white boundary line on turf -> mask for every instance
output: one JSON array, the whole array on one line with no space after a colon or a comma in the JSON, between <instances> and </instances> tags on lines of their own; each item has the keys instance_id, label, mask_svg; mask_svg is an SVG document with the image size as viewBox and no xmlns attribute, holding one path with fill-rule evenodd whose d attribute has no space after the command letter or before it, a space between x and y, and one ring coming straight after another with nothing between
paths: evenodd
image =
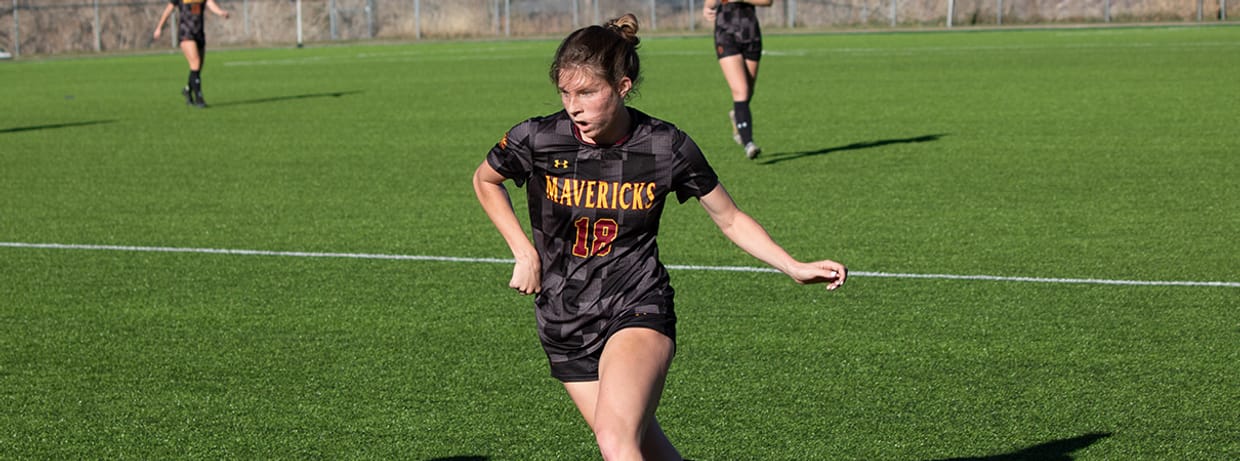
<instances>
[{"instance_id":1,"label":"white boundary line on turf","mask_svg":"<svg viewBox=\"0 0 1240 461\"><path fill-rule=\"evenodd\" d=\"M141 252L192 253L263 256L369 259L480 263L513 263L513 259L379 254L357 253L307 252L233 249L101 245L11 242L0 242L0 247L39 249L93 250ZM850 271L851 276L874 277L995 281L1038 283L1123 285L1148 286L1240 287L1240 282L1204 281L1157 281L1063 278L1018 277L983 275L926 274ZM666 265L669 269L680 270L778 273L776 269L758 267L730 266Z\"/></svg>"}]
</instances>

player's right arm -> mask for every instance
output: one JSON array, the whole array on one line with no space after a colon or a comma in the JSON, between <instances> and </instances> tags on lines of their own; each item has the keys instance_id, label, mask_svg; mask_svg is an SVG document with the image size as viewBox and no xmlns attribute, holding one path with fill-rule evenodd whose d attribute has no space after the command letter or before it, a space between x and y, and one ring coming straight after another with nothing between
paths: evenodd
<instances>
[{"instance_id":1,"label":"player's right arm","mask_svg":"<svg viewBox=\"0 0 1240 461\"><path fill-rule=\"evenodd\" d=\"M513 254L515 261L510 287L525 295L541 292L540 267L541 262L536 250L518 221L506 189L502 183L507 179L495 170L485 159L476 170L473 177L473 187L480 203L489 218L504 238Z\"/></svg>"},{"instance_id":2,"label":"player's right arm","mask_svg":"<svg viewBox=\"0 0 1240 461\"><path fill-rule=\"evenodd\" d=\"M170 16L174 9L174 5L172 3L168 3L163 11L155 29L153 34L153 38L157 40L161 37L162 30L166 22Z\"/></svg>"}]
</instances>

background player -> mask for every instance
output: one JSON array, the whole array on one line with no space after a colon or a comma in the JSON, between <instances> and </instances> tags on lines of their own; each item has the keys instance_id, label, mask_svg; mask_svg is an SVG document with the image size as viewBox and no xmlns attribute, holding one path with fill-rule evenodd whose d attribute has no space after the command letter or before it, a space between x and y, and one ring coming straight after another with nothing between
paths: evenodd
<instances>
[{"instance_id":1,"label":"background player","mask_svg":"<svg viewBox=\"0 0 1240 461\"><path fill-rule=\"evenodd\" d=\"M200 73L205 59L206 44L205 33L205 16L204 5L215 14L227 19L230 14L219 7L215 0L170 0L162 13L153 35L155 41L160 38L164 26L174 8L178 8L178 44L188 62L190 71L187 85L182 91L187 104L203 108L207 107L202 94Z\"/></svg>"},{"instance_id":2,"label":"background player","mask_svg":"<svg viewBox=\"0 0 1240 461\"><path fill-rule=\"evenodd\" d=\"M673 194L681 203L695 196L724 234L742 249L801 283L826 283L829 291L844 284L846 267L831 260L803 263L790 257L754 219L738 209L695 143L676 127L625 105L639 80L637 19L631 13L601 26L590 26L573 32L559 46L549 75L559 91L564 110L516 124L491 150L474 174L473 183L479 202L512 251L515 263L509 286L524 294L534 294L539 336L550 363L551 375L560 380L592 431L605 459L681 459L654 416L675 349L675 317L669 274L659 259L656 238L665 201ZM533 244L520 226L503 183L508 180L526 188Z\"/></svg>"},{"instance_id":3,"label":"background player","mask_svg":"<svg viewBox=\"0 0 1240 461\"><path fill-rule=\"evenodd\" d=\"M714 36L716 53L723 74L731 90L733 107L729 114L735 142L743 146L747 158L754 159L762 151L753 141L750 102L754 92L762 50L761 32L755 6L770 7L773 0L705 0L703 4L703 16L714 23Z\"/></svg>"}]
</instances>

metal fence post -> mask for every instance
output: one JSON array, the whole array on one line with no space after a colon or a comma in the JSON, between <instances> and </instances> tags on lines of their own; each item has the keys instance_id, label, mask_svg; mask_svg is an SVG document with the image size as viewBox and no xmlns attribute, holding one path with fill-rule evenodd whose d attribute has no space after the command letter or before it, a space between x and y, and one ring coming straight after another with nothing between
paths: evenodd
<instances>
[{"instance_id":1,"label":"metal fence post","mask_svg":"<svg viewBox=\"0 0 1240 461\"><path fill-rule=\"evenodd\" d=\"M296 24L297 48L302 48L304 45L303 38L302 15L302 4L301 0L296 0Z\"/></svg>"},{"instance_id":2,"label":"metal fence post","mask_svg":"<svg viewBox=\"0 0 1240 461\"><path fill-rule=\"evenodd\" d=\"M579 0L572 0L572 4L573 30L580 28L579 13Z\"/></svg>"},{"instance_id":3,"label":"metal fence post","mask_svg":"<svg viewBox=\"0 0 1240 461\"><path fill-rule=\"evenodd\" d=\"M511 0L504 0L504 33L505 37L511 37Z\"/></svg>"},{"instance_id":4,"label":"metal fence post","mask_svg":"<svg viewBox=\"0 0 1240 461\"><path fill-rule=\"evenodd\" d=\"M1003 0L997 0L997 10L996 15L997 21L997 25L1002 25L1003 2Z\"/></svg>"},{"instance_id":5,"label":"metal fence post","mask_svg":"<svg viewBox=\"0 0 1240 461\"><path fill-rule=\"evenodd\" d=\"M17 57L20 56L20 44L21 38L20 33L18 0L12 0L13 8L13 32L14 41L13 39L14 50L13 57Z\"/></svg>"},{"instance_id":6,"label":"metal fence post","mask_svg":"<svg viewBox=\"0 0 1240 461\"><path fill-rule=\"evenodd\" d=\"M414 0L414 23L415 39L420 40L422 39L421 28L420 0Z\"/></svg>"},{"instance_id":7,"label":"metal fence post","mask_svg":"<svg viewBox=\"0 0 1240 461\"><path fill-rule=\"evenodd\" d=\"M338 10L336 0L329 0L328 6L329 10L329 29L330 39L334 41L338 38L337 22L338 20Z\"/></svg>"},{"instance_id":8,"label":"metal fence post","mask_svg":"<svg viewBox=\"0 0 1240 461\"><path fill-rule=\"evenodd\" d=\"M1220 7L1219 20L1224 22L1227 18L1226 13L1227 10L1226 5L1226 0L1220 0Z\"/></svg>"},{"instance_id":9,"label":"metal fence post","mask_svg":"<svg viewBox=\"0 0 1240 461\"><path fill-rule=\"evenodd\" d=\"M1201 22L1203 20L1204 6L1204 0L1197 0L1197 22Z\"/></svg>"},{"instance_id":10,"label":"metal fence post","mask_svg":"<svg viewBox=\"0 0 1240 461\"><path fill-rule=\"evenodd\" d=\"M950 29L953 25L954 9L955 0L948 0L948 7L947 14L946 27Z\"/></svg>"},{"instance_id":11,"label":"metal fence post","mask_svg":"<svg viewBox=\"0 0 1240 461\"><path fill-rule=\"evenodd\" d=\"M789 28L795 28L796 20L796 8L797 10L796 0L788 0L786 4L786 26Z\"/></svg>"},{"instance_id":12,"label":"metal fence post","mask_svg":"<svg viewBox=\"0 0 1240 461\"><path fill-rule=\"evenodd\" d=\"M897 0L890 0L890 26L895 27L897 24Z\"/></svg>"},{"instance_id":13,"label":"metal fence post","mask_svg":"<svg viewBox=\"0 0 1240 461\"><path fill-rule=\"evenodd\" d=\"M656 1L654 0L650 0L649 4L650 6L651 26L651 30L657 30L657 22Z\"/></svg>"},{"instance_id":14,"label":"metal fence post","mask_svg":"<svg viewBox=\"0 0 1240 461\"><path fill-rule=\"evenodd\" d=\"M366 16L367 24L367 38L373 39L375 35L374 19L374 15L375 5L374 0L367 0L365 7Z\"/></svg>"},{"instance_id":15,"label":"metal fence post","mask_svg":"<svg viewBox=\"0 0 1240 461\"><path fill-rule=\"evenodd\" d=\"M1111 22L1111 0L1104 0L1104 22L1108 23Z\"/></svg>"},{"instance_id":16,"label":"metal fence post","mask_svg":"<svg viewBox=\"0 0 1240 461\"><path fill-rule=\"evenodd\" d=\"M687 0L688 6L688 23L689 29L692 33L695 29L697 13L695 8L695 4L694 0Z\"/></svg>"},{"instance_id":17,"label":"metal fence post","mask_svg":"<svg viewBox=\"0 0 1240 461\"><path fill-rule=\"evenodd\" d=\"M94 47L96 52L102 52L101 41L101 25L99 4L99 0L94 0L93 4L94 6L94 21L93 25L94 29Z\"/></svg>"}]
</instances>

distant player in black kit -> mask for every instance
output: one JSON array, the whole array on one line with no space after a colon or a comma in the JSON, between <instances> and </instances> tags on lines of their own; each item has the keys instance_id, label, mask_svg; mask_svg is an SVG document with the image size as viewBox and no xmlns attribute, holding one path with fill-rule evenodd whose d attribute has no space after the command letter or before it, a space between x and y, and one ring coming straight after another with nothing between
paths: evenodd
<instances>
[{"instance_id":1,"label":"distant player in black kit","mask_svg":"<svg viewBox=\"0 0 1240 461\"><path fill-rule=\"evenodd\" d=\"M204 6L215 14L227 19L230 14L219 7L215 0L169 0L154 31L153 37L157 40L161 37L163 27L174 9L178 7L178 43L189 64L190 72L187 85L182 91L187 104L205 109L206 104L202 94L200 72L205 59L206 44L205 33L205 15Z\"/></svg>"},{"instance_id":2,"label":"distant player in black kit","mask_svg":"<svg viewBox=\"0 0 1240 461\"><path fill-rule=\"evenodd\" d=\"M770 7L773 0L705 0L703 4L703 17L715 24L714 37L717 57L723 74L731 90L733 109L729 114L735 142L743 146L747 158L755 159L762 150L754 143L752 133L753 125L750 102L754 93L762 51L762 37L755 6Z\"/></svg>"},{"instance_id":3,"label":"distant player in black kit","mask_svg":"<svg viewBox=\"0 0 1240 461\"><path fill-rule=\"evenodd\" d=\"M551 375L560 381L594 433L604 459L681 459L654 416L675 349L676 318L668 272L658 258L656 239L663 207L671 195L681 202L696 197L723 233L745 251L785 273L798 283L825 283L829 291L844 284L846 267L829 259L805 264L790 257L751 217L739 210L692 139L673 125L624 105L639 80L637 18L629 13L602 26L591 26L574 31L559 45L549 76L560 92L563 111L518 123L494 146L474 174L473 184L481 205L510 248L516 261L509 286L523 294L537 293L535 301L540 340L549 359ZM533 243L522 229L503 184L507 179L526 188Z\"/></svg>"}]
</instances>

